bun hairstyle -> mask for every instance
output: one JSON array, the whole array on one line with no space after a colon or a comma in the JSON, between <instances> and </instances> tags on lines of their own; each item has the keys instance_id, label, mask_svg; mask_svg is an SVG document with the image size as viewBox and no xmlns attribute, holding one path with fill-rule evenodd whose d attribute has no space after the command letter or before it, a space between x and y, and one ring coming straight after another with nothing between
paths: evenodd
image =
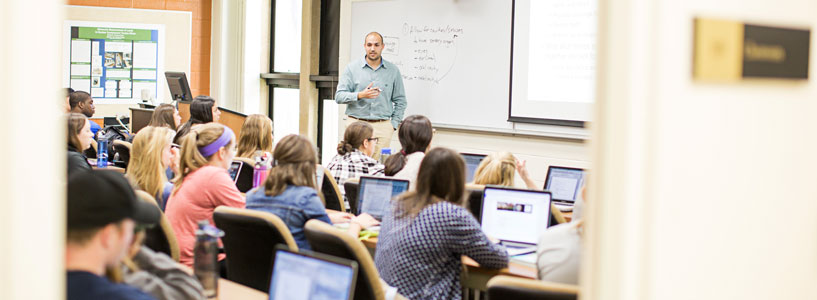
<instances>
[{"instance_id":1,"label":"bun hairstyle","mask_svg":"<svg viewBox=\"0 0 817 300\"><path fill-rule=\"evenodd\" d=\"M516 166L516 159L510 152L497 152L489 155L481 162L475 171L474 176L474 184L487 185L513 186L514 182Z\"/></svg>"},{"instance_id":2,"label":"bun hairstyle","mask_svg":"<svg viewBox=\"0 0 817 300\"><path fill-rule=\"evenodd\" d=\"M412 115L405 118L400 125L398 129L398 137L402 147L402 151L392 155L385 161L385 176L392 176L402 170L407 161L407 155L417 152L425 152L429 145L433 136L433 131L431 122L427 117L420 115Z\"/></svg>"},{"instance_id":3,"label":"bun hairstyle","mask_svg":"<svg viewBox=\"0 0 817 300\"><path fill-rule=\"evenodd\" d=\"M218 139L226 130L224 125L216 123L210 123L197 126L190 131L187 135L182 138L181 145L180 161L179 166L180 174L177 174L174 190L177 190L182 184L185 177L196 170L208 164L213 155L205 157L199 152L199 148L209 145ZM230 148L235 141L231 141L222 147Z\"/></svg>"},{"instance_id":4,"label":"bun hairstyle","mask_svg":"<svg viewBox=\"0 0 817 300\"><path fill-rule=\"evenodd\" d=\"M313 145L308 139L302 136L292 134L285 137L279 141L274 150L273 156L276 162L270 170L266 180L264 184L265 194L271 196L279 195L286 189L287 185L317 187L315 180L317 159L317 155Z\"/></svg>"},{"instance_id":5,"label":"bun hairstyle","mask_svg":"<svg viewBox=\"0 0 817 300\"><path fill-rule=\"evenodd\" d=\"M271 119L265 115L259 114L252 114L247 117L241 129L238 140L238 149L237 156L240 157L251 158L255 151L260 150L266 152L272 152L273 140L272 141L273 128Z\"/></svg>"},{"instance_id":6,"label":"bun hairstyle","mask_svg":"<svg viewBox=\"0 0 817 300\"><path fill-rule=\"evenodd\" d=\"M151 117L150 124L149 122L148 126L161 127L166 127L176 131L177 129L175 122L174 115L176 110L174 106L165 103L158 106L154 111Z\"/></svg>"},{"instance_id":7,"label":"bun hairstyle","mask_svg":"<svg viewBox=\"0 0 817 300\"><path fill-rule=\"evenodd\" d=\"M85 125L87 121L87 119L85 115L77 113L69 113L67 116L67 126L67 144L73 147L77 150L81 152L86 149L81 149L82 145L79 140L78 136L80 132Z\"/></svg>"},{"instance_id":8,"label":"bun hairstyle","mask_svg":"<svg viewBox=\"0 0 817 300\"><path fill-rule=\"evenodd\" d=\"M344 139L338 144L337 151L341 155L345 155L352 152L356 149L359 149L363 145L364 141L372 137L374 130L372 126L369 123L360 121L356 121L347 127L344 133Z\"/></svg>"},{"instance_id":9,"label":"bun hairstyle","mask_svg":"<svg viewBox=\"0 0 817 300\"><path fill-rule=\"evenodd\" d=\"M189 133L193 125L202 124L213 122L212 108L215 104L215 99L211 97L203 95L199 95L193 99L189 106L190 117L188 121L178 128L178 132L173 141L181 145L181 139L188 133Z\"/></svg>"},{"instance_id":10,"label":"bun hairstyle","mask_svg":"<svg viewBox=\"0 0 817 300\"><path fill-rule=\"evenodd\" d=\"M417 177L415 190L408 192L399 198L398 203L400 208L397 217L411 217L415 216L426 207L432 204L442 201L447 201L462 206L465 202L464 194L465 186L465 163L461 156L456 152L450 149L444 148L436 148L429 151L421 163Z\"/></svg>"}]
</instances>

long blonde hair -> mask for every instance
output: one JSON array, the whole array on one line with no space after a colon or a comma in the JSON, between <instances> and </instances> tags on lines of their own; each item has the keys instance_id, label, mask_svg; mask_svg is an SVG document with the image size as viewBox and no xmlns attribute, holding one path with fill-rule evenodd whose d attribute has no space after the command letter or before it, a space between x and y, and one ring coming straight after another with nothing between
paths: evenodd
<instances>
[{"instance_id":1,"label":"long blonde hair","mask_svg":"<svg viewBox=\"0 0 817 300\"><path fill-rule=\"evenodd\" d=\"M271 119L265 115L259 114L253 114L248 116L241 128L238 140L238 149L237 156L239 157L252 158L253 153L258 150L268 152L272 152L273 141L272 140L273 128Z\"/></svg>"},{"instance_id":2,"label":"long blonde hair","mask_svg":"<svg viewBox=\"0 0 817 300\"><path fill-rule=\"evenodd\" d=\"M128 176L135 182L138 187L156 198L158 202L162 197L156 197L161 195L164 185L168 180L165 171L166 166L162 166L162 159L164 148L168 146L171 142L175 133L172 129L165 127L148 126L139 131L134 139L127 171Z\"/></svg>"},{"instance_id":3,"label":"long blonde hair","mask_svg":"<svg viewBox=\"0 0 817 300\"><path fill-rule=\"evenodd\" d=\"M497 152L491 154L484 158L475 171L474 176L474 184L487 185L513 186L514 184L516 165L517 167L516 159L510 152Z\"/></svg>"},{"instance_id":4,"label":"long blonde hair","mask_svg":"<svg viewBox=\"0 0 817 300\"><path fill-rule=\"evenodd\" d=\"M217 123L209 123L194 126L189 133L182 138L181 143L181 149L179 167L179 174L176 175L174 186L174 194L182 184L186 176L198 169L208 164L213 155L205 157L199 152L199 148L207 146L217 140L226 130L224 125ZM234 142L231 140L224 148L231 148Z\"/></svg>"},{"instance_id":5,"label":"long blonde hair","mask_svg":"<svg viewBox=\"0 0 817 300\"><path fill-rule=\"evenodd\" d=\"M287 185L306 186L315 188L317 186L315 181L317 158L316 152L310 141L304 137L295 134L284 137L277 145L273 154L276 163L270 170L264 185L266 195L274 196L280 194L285 190Z\"/></svg>"}]
</instances>

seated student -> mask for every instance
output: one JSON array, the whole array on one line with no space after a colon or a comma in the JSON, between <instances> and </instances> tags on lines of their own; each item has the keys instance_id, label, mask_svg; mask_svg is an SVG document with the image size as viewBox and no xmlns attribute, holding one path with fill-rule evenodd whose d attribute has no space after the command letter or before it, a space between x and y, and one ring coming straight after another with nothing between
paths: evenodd
<instances>
[{"instance_id":1,"label":"seated student","mask_svg":"<svg viewBox=\"0 0 817 300\"><path fill-rule=\"evenodd\" d=\"M171 129L175 132L178 128L180 126L181 118L177 109L173 105L164 103L155 108L154 112L152 113L150 122L149 122L148 126L161 127L166 127Z\"/></svg>"},{"instance_id":2,"label":"seated student","mask_svg":"<svg viewBox=\"0 0 817 300\"><path fill-rule=\"evenodd\" d=\"M216 103L215 99L208 96L202 95L195 97L189 106L189 110L190 116L189 120L177 129L177 133L174 139L174 143L181 144L181 140L191 129L193 125L210 123L211 122L218 122L220 118L220 112Z\"/></svg>"},{"instance_id":3,"label":"seated student","mask_svg":"<svg viewBox=\"0 0 817 300\"><path fill-rule=\"evenodd\" d=\"M345 197L344 183L348 180L362 176L383 176L385 167L372 157L378 140L374 135L374 131L373 126L366 122L358 121L349 125L345 130L343 140L338 144L337 151L338 154L327 164L327 168L337 182L341 194Z\"/></svg>"},{"instance_id":4,"label":"seated student","mask_svg":"<svg viewBox=\"0 0 817 300\"><path fill-rule=\"evenodd\" d=\"M179 174L174 185L174 189L166 205L166 215L177 237L180 250L180 263L191 266L193 262L193 250L195 242L195 233L198 228L197 223L202 220L206 220L213 224L212 214L216 207L223 205L233 207L244 208L245 204L244 198L239 191L227 172L234 157L235 142L234 133L226 126L215 123L211 123L198 126L182 139ZM226 256L220 253L219 260L223 260Z\"/></svg>"},{"instance_id":5,"label":"seated student","mask_svg":"<svg viewBox=\"0 0 817 300\"><path fill-rule=\"evenodd\" d=\"M118 267L132 240L135 224L157 224L160 216L156 207L137 198L127 179L118 172L103 170L77 172L69 176L67 187L67 230L65 254L65 264L67 273L66 296L67 300L92 299L155 299L132 286L113 283L104 277L106 268Z\"/></svg>"},{"instance_id":6,"label":"seated student","mask_svg":"<svg viewBox=\"0 0 817 300\"><path fill-rule=\"evenodd\" d=\"M155 252L142 244L146 236L144 226L136 226L134 236L128 254L123 260L121 268L124 283L136 287L160 300L187 299L205 299L202 286L196 278L180 267L172 258L165 254Z\"/></svg>"},{"instance_id":7,"label":"seated student","mask_svg":"<svg viewBox=\"0 0 817 300\"><path fill-rule=\"evenodd\" d=\"M69 103L72 113L79 113L84 115L88 118L90 118L94 115L95 111L95 107L93 103L94 102L92 98L89 93L82 91L76 91L71 93L69 97ZM91 130L95 138L97 133L102 127L94 122L90 122Z\"/></svg>"},{"instance_id":8,"label":"seated student","mask_svg":"<svg viewBox=\"0 0 817 300\"><path fill-rule=\"evenodd\" d=\"M147 192L155 198L159 207L164 211L165 210L167 201L173 188L173 184L167 178L165 170L169 168L173 169L177 168L174 164L174 154L171 143L174 135L174 131L165 127L159 127L147 126L138 132L134 139L127 171L127 175L134 181L137 187Z\"/></svg>"},{"instance_id":9,"label":"seated student","mask_svg":"<svg viewBox=\"0 0 817 300\"><path fill-rule=\"evenodd\" d=\"M396 178L409 180L412 188L414 188L419 168L426 151L429 149L434 132L431 122L427 117L420 115L411 115L403 120L398 129L398 137L403 150L391 156L385 163L385 172L386 176L392 176Z\"/></svg>"},{"instance_id":10,"label":"seated student","mask_svg":"<svg viewBox=\"0 0 817 300\"><path fill-rule=\"evenodd\" d=\"M311 219L317 219L330 224L333 223L315 189L316 160L316 153L310 141L300 135L289 135L282 139L277 145L274 152L276 163L270 171L264 185L250 191L247 195L247 209L266 211L274 214L281 218L287 225L300 250L311 250L304 233L304 227L306 222ZM348 233L356 237L361 229L379 224L374 218L365 213L351 218Z\"/></svg>"},{"instance_id":11,"label":"seated student","mask_svg":"<svg viewBox=\"0 0 817 300\"><path fill-rule=\"evenodd\" d=\"M273 149L273 129L272 120L267 116L259 114L253 114L248 116L242 126L238 141L238 148L237 157L240 157L253 159L256 151L269 152L271 153Z\"/></svg>"},{"instance_id":12,"label":"seated student","mask_svg":"<svg viewBox=\"0 0 817 300\"><path fill-rule=\"evenodd\" d=\"M526 162L518 160L510 152L496 152L485 157L474 172L474 184L487 185L497 185L513 187L515 180L515 171L517 171L529 189L542 189L533 182L526 167Z\"/></svg>"},{"instance_id":13,"label":"seated student","mask_svg":"<svg viewBox=\"0 0 817 300\"><path fill-rule=\"evenodd\" d=\"M572 284L578 284L578 276L580 267L581 249L581 242L583 231L583 220L574 218L573 222L561 224L548 228L540 237L536 253L537 257L538 279L545 281ZM583 199L587 189L583 188L581 193Z\"/></svg>"},{"instance_id":14,"label":"seated student","mask_svg":"<svg viewBox=\"0 0 817 300\"><path fill-rule=\"evenodd\" d=\"M504 247L495 243L485 235L477 221L467 209L463 207L465 176L464 162L458 153L446 148L436 148L428 152L421 164L417 178L416 190L404 194L393 201L392 209L383 219L375 256L376 266L382 278L387 284L397 287L399 293L410 299L461 299L460 274L462 269L461 258L464 254L486 268L502 268L508 265L508 255Z\"/></svg>"},{"instance_id":15,"label":"seated student","mask_svg":"<svg viewBox=\"0 0 817 300\"><path fill-rule=\"evenodd\" d=\"M69 87L70 88L66 88L66 100L64 106L64 110L66 113L70 113L71 111L70 100L70 96L74 91L73 89Z\"/></svg>"},{"instance_id":16,"label":"seated student","mask_svg":"<svg viewBox=\"0 0 817 300\"><path fill-rule=\"evenodd\" d=\"M90 128L90 123L84 115L75 113L71 113L67 115L68 123L67 137L68 141L67 145L68 149L67 170L69 175L78 170L90 170L92 169L85 156L83 153L85 150L90 148L93 140L93 134Z\"/></svg>"}]
</instances>

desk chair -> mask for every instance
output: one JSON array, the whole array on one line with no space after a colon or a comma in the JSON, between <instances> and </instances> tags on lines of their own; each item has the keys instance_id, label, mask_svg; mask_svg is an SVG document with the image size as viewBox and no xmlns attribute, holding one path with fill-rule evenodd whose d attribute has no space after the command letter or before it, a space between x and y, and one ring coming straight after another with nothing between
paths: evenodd
<instances>
[{"instance_id":1,"label":"desk chair","mask_svg":"<svg viewBox=\"0 0 817 300\"><path fill-rule=\"evenodd\" d=\"M500 275L494 277L487 282L487 294L489 299L511 299L524 300L528 299L533 300L576 300L578 297L579 286L550 282L546 282L532 279Z\"/></svg>"},{"instance_id":2,"label":"desk chair","mask_svg":"<svg viewBox=\"0 0 817 300\"><path fill-rule=\"evenodd\" d=\"M298 248L286 224L278 217L271 213L261 211L235 208L224 206L219 206L214 211L213 218L217 227L224 231L225 235L222 239L227 261L227 279L266 293L268 293L274 261L275 245L282 244L297 252Z\"/></svg>"},{"instance_id":3,"label":"desk chair","mask_svg":"<svg viewBox=\"0 0 817 300\"><path fill-rule=\"evenodd\" d=\"M124 168L126 171L129 161L130 157L130 153L132 149L132 144L126 141L120 140L114 140L112 146L117 157L112 158L112 163L113 161L115 166Z\"/></svg>"},{"instance_id":4,"label":"desk chair","mask_svg":"<svg viewBox=\"0 0 817 300\"><path fill-rule=\"evenodd\" d=\"M373 259L366 248L359 240L332 226L321 221L312 219L305 224L305 235L313 251L334 256L356 261L359 267L357 279L354 294L354 298L360 300L381 300L385 299L384 287L374 263Z\"/></svg>"},{"instance_id":5,"label":"desk chair","mask_svg":"<svg viewBox=\"0 0 817 300\"><path fill-rule=\"evenodd\" d=\"M241 161L242 165L241 169L237 177L236 185L238 190L243 193L247 192L253 188L253 183L254 167L255 161L252 159L241 157L234 157L234 161Z\"/></svg>"},{"instance_id":6,"label":"desk chair","mask_svg":"<svg viewBox=\"0 0 817 300\"><path fill-rule=\"evenodd\" d=\"M146 230L146 233L144 245L157 252L164 253L171 257L174 261L178 262L180 257L180 251L176 237L172 227L163 212L160 211L160 219L159 226L155 226ZM158 204L153 196L142 190L136 190L136 195L141 199L154 205L159 209Z\"/></svg>"},{"instance_id":7,"label":"desk chair","mask_svg":"<svg viewBox=\"0 0 817 300\"><path fill-rule=\"evenodd\" d=\"M351 213L357 215L359 199L358 198L360 186L360 179L358 178L348 179L344 184L345 194L346 198L349 203L349 208Z\"/></svg>"},{"instance_id":8,"label":"desk chair","mask_svg":"<svg viewBox=\"0 0 817 300\"><path fill-rule=\"evenodd\" d=\"M322 181L320 184L321 188L321 192L323 193L325 201L325 208L340 211L345 213L346 209L341 192L340 193L339 187L333 176L328 169L318 165L318 170L323 172Z\"/></svg>"}]
</instances>

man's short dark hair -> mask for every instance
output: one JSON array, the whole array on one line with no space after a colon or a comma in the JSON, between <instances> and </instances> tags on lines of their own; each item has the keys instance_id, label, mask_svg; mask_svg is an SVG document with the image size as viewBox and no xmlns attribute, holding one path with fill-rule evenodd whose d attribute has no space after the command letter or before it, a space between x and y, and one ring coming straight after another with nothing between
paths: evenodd
<instances>
[{"instance_id":1,"label":"man's short dark hair","mask_svg":"<svg viewBox=\"0 0 817 300\"><path fill-rule=\"evenodd\" d=\"M381 43L382 45L384 42L383 36L379 33L374 31L369 33L365 36L364 40L365 42L365 38L366 38L371 35L378 35L376 36L380 37Z\"/></svg>"},{"instance_id":2,"label":"man's short dark hair","mask_svg":"<svg viewBox=\"0 0 817 300\"><path fill-rule=\"evenodd\" d=\"M70 92L69 100L69 104L71 109L72 109L76 108L79 103L82 102L87 101L91 98L90 94L84 91L76 91L71 93Z\"/></svg>"}]
</instances>

